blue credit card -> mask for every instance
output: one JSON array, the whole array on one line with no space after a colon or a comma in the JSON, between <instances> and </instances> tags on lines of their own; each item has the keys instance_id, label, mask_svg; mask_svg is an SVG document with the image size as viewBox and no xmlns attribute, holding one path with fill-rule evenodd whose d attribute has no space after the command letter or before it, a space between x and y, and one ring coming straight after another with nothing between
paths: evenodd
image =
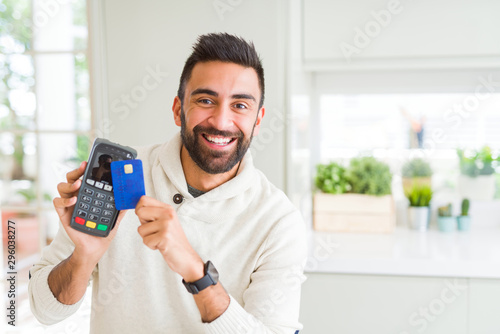
<instances>
[{"instance_id":1,"label":"blue credit card","mask_svg":"<svg viewBox=\"0 0 500 334\"><path fill-rule=\"evenodd\" d=\"M144 176L143 174L142 161L138 159L132 160L115 161L111 162L111 172L116 209L120 210L133 209L135 208L141 196L145 195Z\"/></svg>"}]
</instances>

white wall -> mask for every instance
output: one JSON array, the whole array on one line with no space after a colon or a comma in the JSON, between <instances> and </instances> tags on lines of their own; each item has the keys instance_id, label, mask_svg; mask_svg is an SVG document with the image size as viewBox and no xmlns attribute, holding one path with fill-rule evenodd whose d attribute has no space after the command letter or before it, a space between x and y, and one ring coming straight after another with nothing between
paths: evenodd
<instances>
[{"instance_id":1,"label":"white wall","mask_svg":"<svg viewBox=\"0 0 500 334\"><path fill-rule=\"evenodd\" d=\"M141 1L105 0L92 2L93 11L98 11L101 17L93 26L102 26L93 35L94 54L102 54L102 58L94 57L94 98L97 106L96 133L126 145L140 145L167 141L178 129L173 122L171 108L178 86L178 81L184 64L198 35L213 32L224 32L233 33L253 41L263 61L266 79L266 113L260 135L254 139L252 151L257 165L275 185L284 189L285 126L274 126L284 118L285 106L284 85L285 55L284 48L285 36L284 21L286 17L286 3L282 0L213 0L173 1L145 0ZM155 81L149 76L151 71L165 73Z\"/></svg>"},{"instance_id":2,"label":"white wall","mask_svg":"<svg viewBox=\"0 0 500 334\"><path fill-rule=\"evenodd\" d=\"M303 0L304 33L303 38L304 45L303 54L306 67L310 69L360 70L375 69L406 69L410 68L457 69L466 67L489 68L499 66L500 45L494 32L499 30L498 12L500 11L500 1L478 0L474 1L462 0L415 1L385 0Z\"/></svg>"}]
</instances>

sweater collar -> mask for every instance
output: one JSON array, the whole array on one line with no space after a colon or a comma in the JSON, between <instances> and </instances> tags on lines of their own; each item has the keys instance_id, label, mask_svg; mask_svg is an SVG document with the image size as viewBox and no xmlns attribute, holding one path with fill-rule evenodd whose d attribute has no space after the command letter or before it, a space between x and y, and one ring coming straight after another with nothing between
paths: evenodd
<instances>
[{"instance_id":1,"label":"sweater collar","mask_svg":"<svg viewBox=\"0 0 500 334\"><path fill-rule=\"evenodd\" d=\"M257 171L254 166L250 150L248 150L241 163L238 173L235 177L215 188L198 197L197 200L206 200L211 201L228 199L234 197L248 189L254 182ZM162 169L175 187L183 197L192 199L193 197L188 190L187 183L182 166L180 154L182 145L182 140L178 132L170 141L162 146L159 158Z\"/></svg>"}]
</instances>

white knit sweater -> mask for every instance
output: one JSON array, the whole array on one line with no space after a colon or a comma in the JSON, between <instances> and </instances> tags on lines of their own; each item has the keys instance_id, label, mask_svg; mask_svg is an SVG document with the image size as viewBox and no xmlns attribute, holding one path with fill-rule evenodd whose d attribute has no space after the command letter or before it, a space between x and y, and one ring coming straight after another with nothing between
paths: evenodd
<instances>
[{"instance_id":1,"label":"white knit sweater","mask_svg":"<svg viewBox=\"0 0 500 334\"><path fill-rule=\"evenodd\" d=\"M92 273L92 296L91 333L283 333L293 333L302 327L298 321L301 284L304 280L303 272L306 256L305 226L300 214L281 191L274 187L253 165L250 152L243 159L238 175L220 186L196 198L189 194L180 159L181 137L177 135L167 144L138 149L138 158L143 161L146 194L171 205L175 208L188 240L204 261L211 260L220 274L220 281L231 298L229 307L220 317L208 324L203 323L193 298L182 284L180 275L170 270L160 253L145 247L137 231L140 222L132 209L127 212L111 245ZM32 276L29 285L31 308L38 320L46 325L61 321L77 311L83 299L74 305L65 305L55 300L46 280L52 268L72 253L74 245L61 226L52 244L43 249L41 260L30 270ZM185 198L181 204L175 204L172 197L179 193Z\"/></svg>"}]
</instances>

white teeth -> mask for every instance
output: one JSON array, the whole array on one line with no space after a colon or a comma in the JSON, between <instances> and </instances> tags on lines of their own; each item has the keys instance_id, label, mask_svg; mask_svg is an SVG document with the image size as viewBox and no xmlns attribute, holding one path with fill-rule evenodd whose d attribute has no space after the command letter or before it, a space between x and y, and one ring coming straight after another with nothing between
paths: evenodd
<instances>
[{"instance_id":1,"label":"white teeth","mask_svg":"<svg viewBox=\"0 0 500 334\"><path fill-rule=\"evenodd\" d=\"M229 143L232 139L233 138L228 138L214 137L207 135L205 135L205 138L209 141L216 144L220 145L224 145Z\"/></svg>"}]
</instances>

